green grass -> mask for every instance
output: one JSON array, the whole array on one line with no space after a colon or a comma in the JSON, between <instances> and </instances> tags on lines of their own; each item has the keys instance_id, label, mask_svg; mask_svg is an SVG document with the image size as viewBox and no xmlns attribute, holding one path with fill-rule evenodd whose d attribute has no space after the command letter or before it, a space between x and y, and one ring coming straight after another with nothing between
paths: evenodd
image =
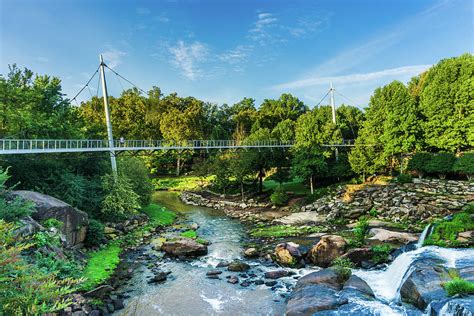
<instances>
[{"instance_id":1,"label":"green grass","mask_svg":"<svg viewBox=\"0 0 474 316\"><path fill-rule=\"evenodd\" d=\"M105 248L90 254L90 257L84 270L82 277L86 279L83 285L84 290L89 290L93 288L109 278L113 273L120 260L119 257L121 250L120 244L117 242L110 244Z\"/></svg>"},{"instance_id":2,"label":"green grass","mask_svg":"<svg viewBox=\"0 0 474 316\"><path fill-rule=\"evenodd\" d=\"M174 177L156 178L152 180L153 185L156 190L164 190L181 191L196 190L201 188L209 184L214 177L215 176L207 176L203 178L194 176L183 176L179 177Z\"/></svg>"},{"instance_id":3,"label":"green grass","mask_svg":"<svg viewBox=\"0 0 474 316\"><path fill-rule=\"evenodd\" d=\"M473 211L473 205L468 205L463 211L454 215L452 221L443 220L439 220L434 223L434 227L432 232L425 241L423 245L434 245L442 247L451 247L462 246L459 241L456 240L458 233L471 230L474 230L474 221L471 215Z\"/></svg>"},{"instance_id":4,"label":"green grass","mask_svg":"<svg viewBox=\"0 0 474 316\"><path fill-rule=\"evenodd\" d=\"M251 236L256 237L261 237L265 238L272 237L291 237L303 235L318 232L322 232L323 228L319 226L307 227L298 227L283 225L278 225L274 226L262 227L254 229L250 232Z\"/></svg>"},{"instance_id":5,"label":"green grass","mask_svg":"<svg viewBox=\"0 0 474 316\"><path fill-rule=\"evenodd\" d=\"M197 234L196 231L192 230L188 230L186 231L181 233L180 235L184 237L191 238L197 238Z\"/></svg>"},{"instance_id":6,"label":"green grass","mask_svg":"<svg viewBox=\"0 0 474 316\"><path fill-rule=\"evenodd\" d=\"M301 195L308 194L310 191L308 186L304 184L304 180L299 178L296 178L292 180L292 181L284 183L282 185L283 190L287 192L292 192L296 194ZM265 180L263 183L265 190L275 190L279 187L279 183L273 180Z\"/></svg>"},{"instance_id":7,"label":"green grass","mask_svg":"<svg viewBox=\"0 0 474 316\"><path fill-rule=\"evenodd\" d=\"M173 223L176 217L175 213L157 204L151 203L146 207L142 209L144 213L146 213L150 218L153 222L154 225L159 226L167 226Z\"/></svg>"},{"instance_id":8,"label":"green grass","mask_svg":"<svg viewBox=\"0 0 474 316\"><path fill-rule=\"evenodd\" d=\"M457 294L462 295L469 295L474 294L474 283L463 279L459 277L454 277L453 280L446 282L443 286L449 296L453 296Z\"/></svg>"}]
</instances>

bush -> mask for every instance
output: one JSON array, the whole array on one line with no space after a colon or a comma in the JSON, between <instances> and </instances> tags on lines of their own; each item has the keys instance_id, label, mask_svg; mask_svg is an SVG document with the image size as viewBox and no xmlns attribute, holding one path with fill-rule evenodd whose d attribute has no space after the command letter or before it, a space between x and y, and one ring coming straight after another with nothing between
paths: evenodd
<instances>
[{"instance_id":1,"label":"bush","mask_svg":"<svg viewBox=\"0 0 474 316\"><path fill-rule=\"evenodd\" d=\"M94 219L89 220L89 224L86 235L85 244L90 247L97 246L99 246L103 241L105 236L104 233L104 225L100 222Z\"/></svg>"},{"instance_id":2,"label":"bush","mask_svg":"<svg viewBox=\"0 0 474 316\"><path fill-rule=\"evenodd\" d=\"M13 232L15 228L13 224L0 220L0 266L0 315L40 315L57 311L66 307L72 303L66 296L75 291L75 286L82 281L68 278L63 280L59 280L54 273L46 273L42 271L35 266L26 262L21 255L21 252L31 247L31 244L26 244L13 237Z\"/></svg>"},{"instance_id":3,"label":"bush","mask_svg":"<svg viewBox=\"0 0 474 316\"><path fill-rule=\"evenodd\" d=\"M461 278L457 277L453 278L454 279L443 284L443 286L449 296L460 295L470 295L474 294L474 282L470 282Z\"/></svg>"},{"instance_id":4,"label":"bush","mask_svg":"<svg viewBox=\"0 0 474 316\"><path fill-rule=\"evenodd\" d=\"M457 159L453 166L454 171L466 176L470 181L473 180L474 174L474 153L466 153Z\"/></svg>"},{"instance_id":5,"label":"bush","mask_svg":"<svg viewBox=\"0 0 474 316\"><path fill-rule=\"evenodd\" d=\"M456 240L459 233L465 231L474 230L474 220L469 212L472 212L472 206L467 205L462 212L458 213L453 216L452 220L440 220L434 223L434 227L431 233L425 240L424 245L435 245L445 247L460 246L460 242Z\"/></svg>"},{"instance_id":6,"label":"bush","mask_svg":"<svg viewBox=\"0 0 474 316\"><path fill-rule=\"evenodd\" d=\"M333 266L334 268L341 278L341 281L346 281L351 276L352 272L351 268L355 268L353 263L350 259L346 258L338 257L331 264L332 268Z\"/></svg>"},{"instance_id":7,"label":"bush","mask_svg":"<svg viewBox=\"0 0 474 316\"><path fill-rule=\"evenodd\" d=\"M132 186L128 179L123 174L118 174L116 178L112 175L107 175L103 177L103 189L106 193L105 197L101 204L101 212L103 218L109 221L120 221L129 217L134 214L140 209L139 196L133 191Z\"/></svg>"},{"instance_id":8,"label":"bush","mask_svg":"<svg viewBox=\"0 0 474 316\"><path fill-rule=\"evenodd\" d=\"M358 222L355 228L353 229L354 239L349 241L349 245L352 247L360 247L364 245L365 244L365 240L368 233L369 228L369 224L366 218L365 217L361 217Z\"/></svg>"},{"instance_id":9,"label":"bush","mask_svg":"<svg viewBox=\"0 0 474 316\"><path fill-rule=\"evenodd\" d=\"M419 152L421 153L416 153L410 160L407 166L408 170L416 172L419 177L422 178L427 171L426 168L427 163L429 162L431 158L431 154L426 152Z\"/></svg>"},{"instance_id":10,"label":"bush","mask_svg":"<svg viewBox=\"0 0 474 316\"><path fill-rule=\"evenodd\" d=\"M403 184L404 183L412 183L413 181L413 179L411 175L409 174L399 174L396 181L399 183Z\"/></svg>"},{"instance_id":11,"label":"bush","mask_svg":"<svg viewBox=\"0 0 474 316\"><path fill-rule=\"evenodd\" d=\"M139 201L141 206L145 206L150 203L151 195L153 188L151 181L148 176L149 172L143 161L139 158L127 157L119 161L119 170L129 181L131 185L132 189L139 197Z\"/></svg>"},{"instance_id":12,"label":"bush","mask_svg":"<svg viewBox=\"0 0 474 316\"><path fill-rule=\"evenodd\" d=\"M60 221L55 218L50 218L42 222L42 224L45 228L50 229L50 228L61 229L64 223Z\"/></svg>"},{"instance_id":13,"label":"bush","mask_svg":"<svg viewBox=\"0 0 474 316\"><path fill-rule=\"evenodd\" d=\"M0 218L8 222L15 221L23 217L27 216L31 214L33 210L33 204L25 201L19 197L13 198L7 198L7 194L12 189L6 187L6 181L10 178L6 170L3 170L0 166Z\"/></svg>"},{"instance_id":14,"label":"bush","mask_svg":"<svg viewBox=\"0 0 474 316\"><path fill-rule=\"evenodd\" d=\"M276 191L271 194L270 199L273 205L274 204L276 206L283 206L287 204L289 199L288 195L283 190L279 189L276 190Z\"/></svg>"},{"instance_id":15,"label":"bush","mask_svg":"<svg viewBox=\"0 0 474 316\"><path fill-rule=\"evenodd\" d=\"M426 168L427 172L432 173L438 175L440 179L445 179L447 174L453 172L453 166L456 160L455 156L451 153L439 153L431 156L430 160L426 164Z\"/></svg>"},{"instance_id":16,"label":"bush","mask_svg":"<svg viewBox=\"0 0 474 316\"><path fill-rule=\"evenodd\" d=\"M376 263L383 263L388 262L389 256L390 253L392 248L388 245L376 245L371 248L373 255L372 260Z\"/></svg>"},{"instance_id":17,"label":"bush","mask_svg":"<svg viewBox=\"0 0 474 316\"><path fill-rule=\"evenodd\" d=\"M69 278L75 278L77 279L81 277L82 268L79 263L71 259L67 259L65 260L58 258L55 254L51 253L45 255L41 253L35 253L35 261L34 263L38 269L47 274L53 274L57 276L61 280Z\"/></svg>"}]
</instances>

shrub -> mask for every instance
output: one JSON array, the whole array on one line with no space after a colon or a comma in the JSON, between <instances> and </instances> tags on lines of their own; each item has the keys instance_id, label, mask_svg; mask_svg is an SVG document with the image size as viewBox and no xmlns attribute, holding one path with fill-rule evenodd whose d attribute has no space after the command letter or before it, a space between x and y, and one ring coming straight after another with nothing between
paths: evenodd
<instances>
[{"instance_id":1,"label":"shrub","mask_svg":"<svg viewBox=\"0 0 474 316\"><path fill-rule=\"evenodd\" d=\"M110 221L120 221L134 214L140 209L139 196L133 191L132 186L128 179L119 173L116 178L112 174L102 177L103 190L107 193L106 194L101 204L101 209L102 217Z\"/></svg>"},{"instance_id":2,"label":"shrub","mask_svg":"<svg viewBox=\"0 0 474 316\"><path fill-rule=\"evenodd\" d=\"M332 268L333 266L334 268L341 278L341 282L342 281L348 280L352 273L351 269L355 267L353 263L350 259L346 258L338 257L331 264Z\"/></svg>"},{"instance_id":3,"label":"shrub","mask_svg":"<svg viewBox=\"0 0 474 316\"><path fill-rule=\"evenodd\" d=\"M55 232L39 231L33 235L34 244L38 247L52 246L57 247L61 245L61 242L59 233Z\"/></svg>"},{"instance_id":4,"label":"shrub","mask_svg":"<svg viewBox=\"0 0 474 316\"><path fill-rule=\"evenodd\" d=\"M68 278L63 280L59 280L54 273L46 273L37 268L35 265L29 264L22 258L21 252L31 247L31 244L26 244L12 236L15 228L13 224L0 220L0 266L0 315L37 315L54 312L63 309L72 303L70 299L66 298L68 294L72 293L75 289L73 288L82 281Z\"/></svg>"},{"instance_id":5,"label":"shrub","mask_svg":"<svg viewBox=\"0 0 474 316\"><path fill-rule=\"evenodd\" d=\"M409 174L399 174L396 181L399 183L403 184L404 183L412 183L413 181L413 179L411 175Z\"/></svg>"},{"instance_id":6,"label":"shrub","mask_svg":"<svg viewBox=\"0 0 474 316\"><path fill-rule=\"evenodd\" d=\"M426 167L426 165L431 158L431 153L421 152L420 153L416 153L410 160L407 166L408 170L416 172L419 177L422 178L425 173L427 172Z\"/></svg>"},{"instance_id":7,"label":"shrub","mask_svg":"<svg viewBox=\"0 0 474 316\"><path fill-rule=\"evenodd\" d=\"M365 244L365 240L368 233L369 228L369 224L366 218L365 217L361 217L358 222L356 226L353 230L356 245L357 245L361 246Z\"/></svg>"},{"instance_id":8,"label":"shrub","mask_svg":"<svg viewBox=\"0 0 474 316\"><path fill-rule=\"evenodd\" d=\"M60 221L55 218L49 218L42 223L45 228L50 229L50 228L61 229L62 225L63 227L63 222Z\"/></svg>"},{"instance_id":9,"label":"shrub","mask_svg":"<svg viewBox=\"0 0 474 316\"><path fill-rule=\"evenodd\" d=\"M45 255L39 252L35 254L35 261L34 263L38 269L47 274L53 274L57 276L61 280L69 278L75 278L77 279L81 277L81 272L82 268L79 263L78 263L72 259L67 259L65 260L58 258L55 254L51 253Z\"/></svg>"},{"instance_id":10,"label":"shrub","mask_svg":"<svg viewBox=\"0 0 474 316\"><path fill-rule=\"evenodd\" d=\"M376 217L378 216L378 212L376 208L372 208L369 212L369 215L372 217Z\"/></svg>"},{"instance_id":11,"label":"shrub","mask_svg":"<svg viewBox=\"0 0 474 316\"><path fill-rule=\"evenodd\" d=\"M460 295L470 295L474 294L474 282L470 282L464 279L457 277L453 278L454 279L443 284L443 286L449 296Z\"/></svg>"},{"instance_id":12,"label":"shrub","mask_svg":"<svg viewBox=\"0 0 474 316\"><path fill-rule=\"evenodd\" d=\"M94 219L90 219L89 224L87 231L85 242L87 246L91 247L100 245L104 239L105 235L104 234L104 225L100 222Z\"/></svg>"},{"instance_id":13,"label":"shrub","mask_svg":"<svg viewBox=\"0 0 474 316\"><path fill-rule=\"evenodd\" d=\"M129 181L131 185L132 190L139 196L140 205L145 206L150 203L151 195L153 187L149 178L149 173L147 168L142 160L138 158L129 157L119 160L119 170Z\"/></svg>"},{"instance_id":14,"label":"shrub","mask_svg":"<svg viewBox=\"0 0 474 316\"><path fill-rule=\"evenodd\" d=\"M466 153L457 159L453 166L454 171L466 176L470 181L473 180L474 176L474 153Z\"/></svg>"},{"instance_id":15,"label":"shrub","mask_svg":"<svg viewBox=\"0 0 474 316\"><path fill-rule=\"evenodd\" d=\"M390 252L391 252L391 248L390 245L376 245L371 248L373 255L372 260L376 263L384 263L388 261Z\"/></svg>"},{"instance_id":16,"label":"shrub","mask_svg":"<svg viewBox=\"0 0 474 316\"><path fill-rule=\"evenodd\" d=\"M432 173L438 175L440 179L445 179L447 174L453 171L453 166L456 160L455 156L451 153L439 153L431 156L430 160L427 162L426 167L427 172Z\"/></svg>"},{"instance_id":17,"label":"shrub","mask_svg":"<svg viewBox=\"0 0 474 316\"><path fill-rule=\"evenodd\" d=\"M287 204L289 199L288 195L283 190L279 189L277 189L270 197L271 202L276 206L283 206Z\"/></svg>"},{"instance_id":18,"label":"shrub","mask_svg":"<svg viewBox=\"0 0 474 316\"><path fill-rule=\"evenodd\" d=\"M23 217L27 216L31 214L33 210L33 204L25 201L19 197L13 198L7 198L7 194L12 189L6 187L6 181L10 178L6 170L3 170L0 166L0 218L8 222L15 221Z\"/></svg>"},{"instance_id":19,"label":"shrub","mask_svg":"<svg viewBox=\"0 0 474 316\"><path fill-rule=\"evenodd\" d=\"M424 245L435 245L443 247L454 246L459 246L460 244L457 240L458 233L471 230L474 230L474 220L469 212L473 210L470 206L465 207L463 212L458 213L453 216L452 220L440 220L434 223L434 227L431 233L425 240Z\"/></svg>"}]
</instances>

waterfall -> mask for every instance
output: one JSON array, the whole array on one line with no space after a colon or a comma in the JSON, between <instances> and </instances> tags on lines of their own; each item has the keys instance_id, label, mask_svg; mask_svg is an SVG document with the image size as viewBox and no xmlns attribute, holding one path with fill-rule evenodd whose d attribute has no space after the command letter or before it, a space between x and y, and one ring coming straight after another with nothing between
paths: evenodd
<instances>
[{"instance_id":1,"label":"waterfall","mask_svg":"<svg viewBox=\"0 0 474 316\"><path fill-rule=\"evenodd\" d=\"M422 247L425 240L429 235L431 227L431 224L428 224L424 229L416 245L416 248L420 248Z\"/></svg>"},{"instance_id":2,"label":"waterfall","mask_svg":"<svg viewBox=\"0 0 474 316\"><path fill-rule=\"evenodd\" d=\"M403 253L396 258L385 270L353 270L354 274L365 280L372 289L377 298L390 302L399 300L400 296L399 290L405 279L409 274L413 262L418 259L425 258L439 258L445 260L445 267L455 267L460 260L467 260L471 261L474 256L474 249L441 248L434 246L427 246L408 252Z\"/></svg>"}]
</instances>

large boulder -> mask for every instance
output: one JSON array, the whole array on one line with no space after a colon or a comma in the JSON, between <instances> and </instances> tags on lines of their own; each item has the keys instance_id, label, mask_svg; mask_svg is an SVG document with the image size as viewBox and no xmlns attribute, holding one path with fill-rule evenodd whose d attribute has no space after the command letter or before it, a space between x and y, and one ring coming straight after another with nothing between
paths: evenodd
<instances>
[{"instance_id":1,"label":"large boulder","mask_svg":"<svg viewBox=\"0 0 474 316\"><path fill-rule=\"evenodd\" d=\"M344 254L345 249L347 244L345 240L341 236L335 235L327 235L323 236L317 244L313 246L308 255L310 260L315 264L322 267L327 267L331 264L333 260Z\"/></svg>"},{"instance_id":2,"label":"large boulder","mask_svg":"<svg viewBox=\"0 0 474 316\"><path fill-rule=\"evenodd\" d=\"M352 248L347 251L342 257L347 258L353 262L356 267L362 267L363 265L368 263L373 257L373 251L369 248Z\"/></svg>"},{"instance_id":3,"label":"large boulder","mask_svg":"<svg viewBox=\"0 0 474 316\"><path fill-rule=\"evenodd\" d=\"M194 257L203 255L207 255L208 250L207 246L202 244L198 243L192 239L188 238L181 238L183 239L172 240L163 242L161 249L168 254L172 256L177 256Z\"/></svg>"},{"instance_id":4,"label":"large boulder","mask_svg":"<svg viewBox=\"0 0 474 316\"><path fill-rule=\"evenodd\" d=\"M391 243L406 244L412 242L418 241L418 236L415 234L404 232L400 232L392 231L380 228L374 228L369 231L369 235L374 235L368 239L374 240L378 240L378 241L386 243L386 242Z\"/></svg>"},{"instance_id":5,"label":"large boulder","mask_svg":"<svg viewBox=\"0 0 474 316\"><path fill-rule=\"evenodd\" d=\"M65 235L67 246L73 246L81 243L85 240L88 224L88 216L85 212L81 211L62 201L51 196L36 192L19 190L10 192L13 196L17 196L34 203L34 212L30 215L33 219L39 222L52 218L54 218L62 222L61 232Z\"/></svg>"},{"instance_id":6,"label":"large boulder","mask_svg":"<svg viewBox=\"0 0 474 316\"><path fill-rule=\"evenodd\" d=\"M246 271L250 269L250 266L246 263L242 261L237 260L233 260L228 266L228 270L234 272L242 272Z\"/></svg>"},{"instance_id":7,"label":"large boulder","mask_svg":"<svg viewBox=\"0 0 474 316\"><path fill-rule=\"evenodd\" d=\"M276 261L280 264L284 266L292 266L296 265L301 258L302 257L301 253L299 249L299 245L292 242L287 242L289 243L281 243L276 246L275 249L274 253Z\"/></svg>"},{"instance_id":8,"label":"large boulder","mask_svg":"<svg viewBox=\"0 0 474 316\"><path fill-rule=\"evenodd\" d=\"M450 280L448 272L446 268L442 267L439 261L432 259L423 259L415 262L412 266L411 271L401 287L400 294L403 301L410 303L422 310L424 310L430 303L446 299L447 296L442 284Z\"/></svg>"}]
</instances>

